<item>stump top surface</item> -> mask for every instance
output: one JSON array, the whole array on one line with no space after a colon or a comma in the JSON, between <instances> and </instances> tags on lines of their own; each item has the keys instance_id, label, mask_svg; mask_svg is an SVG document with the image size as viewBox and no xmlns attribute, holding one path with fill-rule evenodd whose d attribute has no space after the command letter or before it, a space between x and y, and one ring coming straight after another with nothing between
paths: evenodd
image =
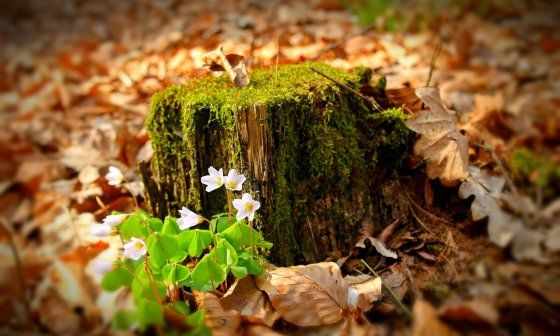
<instances>
[{"instance_id":1,"label":"stump top surface","mask_svg":"<svg viewBox=\"0 0 560 336\"><path fill-rule=\"evenodd\" d=\"M217 111L222 110L232 111L246 108L255 105L268 105L287 100L298 100L310 95L312 91L319 92L337 85L312 71L312 67L317 69L343 82L359 82L359 75L355 73L348 73L330 66L323 63L305 63L257 69L249 73L251 80L250 84L244 88L235 87L226 75L215 77L211 76L195 79L183 85L173 86L154 96L152 104L161 104L169 106L172 102L183 107L206 108Z\"/></svg>"}]
</instances>

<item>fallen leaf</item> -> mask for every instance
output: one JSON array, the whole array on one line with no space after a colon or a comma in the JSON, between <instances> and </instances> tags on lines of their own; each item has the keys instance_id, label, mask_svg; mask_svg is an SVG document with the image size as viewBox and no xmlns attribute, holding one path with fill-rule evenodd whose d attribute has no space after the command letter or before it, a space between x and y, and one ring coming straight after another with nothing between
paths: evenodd
<instances>
[{"instance_id":1,"label":"fallen leaf","mask_svg":"<svg viewBox=\"0 0 560 336\"><path fill-rule=\"evenodd\" d=\"M473 195L475 198L471 206L471 212L473 220L477 221L489 216L488 225L488 233L491 241L500 247L504 248L511 242L516 232L521 226L520 222L513 220L511 216L503 212L498 203L503 188L505 184L505 179L500 177L493 176L483 173L478 167L470 167L470 175L461 185L458 192L460 198L465 199Z\"/></svg>"},{"instance_id":2,"label":"fallen leaf","mask_svg":"<svg viewBox=\"0 0 560 336\"><path fill-rule=\"evenodd\" d=\"M214 294L194 291L196 301L198 306L205 311L205 325L211 329L213 335L222 335L226 336L237 335L241 324L241 318L240 313L234 310L226 310L221 304L220 299Z\"/></svg>"},{"instance_id":3,"label":"fallen leaf","mask_svg":"<svg viewBox=\"0 0 560 336\"><path fill-rule=\"evenodd\" d=\"M377 252L386 257L391 258L397 259L398 257L396 253L386 248L385 244L376 238L369 236L365 236L367 237L363 237L354 245L357 247L366 249L365 241L367 240L372 244L370 245L374 246L377 251Z\"/></svg>"},{"instance_id":4,"label":"fallen leaf","mask_svg":"<svg viewBox=\"0 0 560 336\"><path fill-rule=\"evenodd\" d=\"M223 307L228 310L234 310L240 313L242 319L248 322L262 324L271 327L279 317L279 316L274 310L270 301L264 292L261 291L256 285L253 277L248 277L237 280L228 291L220 300Z\"/></svg>"},{"instance_id":5,"label":"fallen leaf","mask_svg":"<svg viewBox=\"0 0 560 336\"><path fill-rule=\"evenodd\" d=\"M414 146L414 153L426 159L427 163L427 175L432 179L439 178L444 185L454 185L457 181L466 179L469 175L468 166L468 139L457 130L456 124L451 112L444 104L441 99L437 88L429 87L415 89L416 95L425 103L430 107L430 110L425 110L412 116L406 123L407 127L421 135L419 139Z\"/></svg>"},{"instance_id":6,"label":"fallen leaf","mask_svg":"<svg viewBox=\"0 0 560 336\"><path fill-rule=\"evenodd\" d=\"M317 326L336 323L344 318L343 314L347 307L347 295L348 289L342 278L340 268L334 263L328 262L282 268L272 268L267 270L260 276L256 278L257 287L266 292L275 310L281 315L284 320L299 326Z\"/></svg>"},{"instance_id":7,"label":"fallen leaf","mask_svg":"<svg viewBox=\"0 0 560 336\"><path fill-rule=\"evenodd\" d=\"M470 325L472 324L497 326L499 321L499 314L493 305L486 300L480 299L474 299L474 300L462 302L450 302L445 304L440 310L440 316L446 319L462 321Z\"/></svg>"},{"instance_id":8,"label":"fallen leaf","mask_svg":"<svg viewBox=\"0 0 560 336\"><path fill-rule=\"evenodd\" d=\"M380 277L371 277L370 275L369 279L356 283L349 285L348 290L347 300L348 306L352 311L356 311L359 308L361 311L366 312L370 310L373 302L379 300L381 296L382 290L382 282ZM348 281L345 276L344 280L348 285L349 279Z\"/></svg>"},{"instance_id":9,"label":"fallen leaf","mask_svg":"<svg viewBox=\"0 0 560 336\"><path fill-rule=\"evenodd\" d=\"M431 336L435 335L442 336L459 336L460 334L441 321L435 308L425 301L419 299L415 303L413 309L413 334L416 336Z\"/></svg>"}]
</instances>

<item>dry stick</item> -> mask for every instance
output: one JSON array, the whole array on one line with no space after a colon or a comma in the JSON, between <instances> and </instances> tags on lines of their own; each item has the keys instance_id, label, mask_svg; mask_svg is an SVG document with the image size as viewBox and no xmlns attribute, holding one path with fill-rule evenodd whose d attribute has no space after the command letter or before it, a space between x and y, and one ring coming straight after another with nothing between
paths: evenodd
<instances>
[{"instance_id":1,"label":"dry stick","mask_svg":"<svg viewBox=\"0 0 560 336\"><path fill-rule=\"evenodd\" d=\"M370 103L376 111L381 109L380 105L376 102L374 98L363 95L363 94L347 85L320 71L314 68L311 68L311 70L331 81L338 85L340 87L347 91L356 95L362 99L363 100Z\"/></svg>"},{"instance_id":2,"label":"dry stick","mask_svg":"<svg viewBox=\"0 0 560 336\"><path fill-rule=\"evenodd\" d=\"M380 279L382 284L389 292L397 302L401 308L405 313L407 315L412 318L412 314L409 308L399 299L390 286L388 286L374 270L362 259L359 260L374 274L374 275Z\"/></svg>"},{"instance_id":3,"label":"dry stick","mask_svg":"<svg viewBox=\"0 0 560 336\"><path fill-rule=\"evenodd\" d=\"M27 322L27 319L30 315L30 305L27 299L25 291L25 279L21 262L20 256L11 231L8 226L7 221L2 217L0 217L0 229L7 240L13 255L14 260L18 277L21 300L24 306L26 314L26 318L23 322Z\"/></svg>"},{"instance_id":4,"label":"dry stick","mask_svg":"<svg viewBox=\"0 0 560 336\"><path fill-rule=\"evenodd\" d=\"M428 228L427 225L422 222L418 217L412 208L409 205L409 210L410 210L413 216L422 227L427 231L434 237L436 241L440 242L440 240L435 233Z\"/></svg>"},{"instance_id":5,"label":"dry stick","mask_svg":"<svg viewBox=\"0 0 560 336\"><path fill-rule=\"evenodd\" d=\"M453 223L445 219L439 217L431 213L424 209L410 198L411 197L408 197L410 202L419 210L425 214L440 221L449 225L454 225Z\"/></svg>"},{"instance_id":6,"label":"dry stick","mask_svg":"<svg viewBox=\"0 0 560 336\"><path fill-rule=\"evenodd\" d=\"M315 61L323 55L334 49L335 49L352 38L358 36L363 35L367 33L375 28L375 24L372 24L357 32L353 34L348 35L344 38L339 40L339 41L332 43L324 49L323 49L315 56L307 60L309 62Z\"/></svg>"},{"instance_id":7,"label":"dry stick","mask_svg":"<svg viewBox=\"0 0 560 336\"><path fill-rule=\"evenodd\" d=\"M440 38L432 56L432 58L430 64L430 69L428 78L425 86L428 87L430 84L433 72L435 68L435 65L436 61L440 54L441 50L441 40Z\"/></svg>"}]
</instances>

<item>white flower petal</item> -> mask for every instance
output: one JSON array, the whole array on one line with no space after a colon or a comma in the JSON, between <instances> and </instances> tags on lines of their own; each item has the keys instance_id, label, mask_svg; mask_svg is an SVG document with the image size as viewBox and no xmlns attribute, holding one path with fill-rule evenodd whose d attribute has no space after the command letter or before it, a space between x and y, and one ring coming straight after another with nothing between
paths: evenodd
<instances>
[{"instance_id":1,"label":"white flower petal","mask_svg":"<svg viewBox=\"0 0 560 336\"><path fill-rule=\"evenodd\" d=\"M244 211L245 210L241 210L237 212L236 217L236 218L238 221L242 219L247 217L248 216L248 212Z\"/></svg>"},{"instance_id":2,"label":"white flower petal","mask_svg":"<svg viewBox=\"0 0 560 336\"><path fill-rule=\"evenodd\" d=\"M244 205L244 201L241 199L234 199L232 202L232 204L236 210L240 211L241 210L244 208L243 203Z\"/></svg>"},{"instance_id":3,"label":"white flower petal","mask_svg":"<svg viewBox=\"0 0 560 336\"><path fill-rule=\"evenodd\" d=\"M130 242L124 244L124 256L130 259L137 260L141 258L142 256L146 254L147 250L146 251L146 246L143 240L133 237L132 237Z\"/></svg>"},{"instance_id":4,"label":"white flower petal","mask_svg":"<svg viewBox=\"0 0 560 336\"><path fill-rule=\"evenodd\" d=\"M209 175L214 176L223 176L223 169L221 168L218 170L217 170L212 166L211 165L208 169Z\"/></svg>"},{"instance_id":5,"label":"white flower petal","mask_svg":"<svg viewBox=\"0 0 560 336\"><path fill-rule=\"evenodd\" d=\"M115 186L121 184L124 180L124 176L118 167L110 166L109 165L108 172L105 176L105 178L107 181L109 185L111 185Z\"/></svg>"},{"instance_id":6,"label":"white flower petal","mask_svg":"<svg viewBox=\"0 0 560 336\"><path fill-rule=\"evenodd\" d=\"M121 224L127 216L126 214L119 214L117 215L109 215L104 218L102 222L112 227L114 227Z\"/></svg>"},{"instance_id":7,"label":"white flower petal","mask_svg":"<svg viewBox=\"0 0 560 336\"><path fill-rule=\"evenodd\" d=\"M91 234L95 237L101 238L102 237L106 237L110 235L112 231L112 227L110 225L104 224L93 224L91 228Z\"/></svg>"}]
</instances>

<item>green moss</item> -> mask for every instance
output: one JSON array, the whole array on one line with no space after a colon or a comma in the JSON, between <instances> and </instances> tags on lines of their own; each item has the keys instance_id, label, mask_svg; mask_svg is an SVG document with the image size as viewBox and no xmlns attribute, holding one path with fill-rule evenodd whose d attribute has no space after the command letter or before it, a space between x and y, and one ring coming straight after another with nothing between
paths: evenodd
<instances>
[{"instance_id":1,"label":"green moss","mask_svg":"<svg viewBox=\"0 0 560 336\"><path fill-rule=\"evenodd\" d=\"M528 180L542 190L545 197L553 196L560 186L560 166L545 157L537 155L527 148L518 148L513 151L511 158L511 166L514 172L517 176Z\"/></svg>"},{"instance_id":2,"label":"green moss","mask_svg":"<svg viewBox=\"0 0 560 336\"><path fill-rule=\"evenodd\" d=\"M244 88L235 88L227 77L207 77L195 80L184 85L172 87L154 96L147 125L154 150L153 171L167 202L168 212L173 214L184 205L208 215L224 211L225 197L222 190L206 194L199 180L209 166L238 169L249 175L245 188L263 201L258 223L267 239L275 243L271 258L279 264L292 264L298 262L324 259L320 251L332 251L350 243L355 224L364 213L370 185L376 183L373 171L380 161L393 169L408 152L410 133L404 126L405 116L400 109L392 109L371 115L359 98L342 90L332 82L310 70L314 67L344 83L356 88L372 75L365 69L347 73L321 63L283 66L256 70L250 74L251 84ZM249 110L264 108L267 112L261 119L247 121L261 124L266 130L268 156L263 159L268 166L266 178L254 178L247 155L247 145L240 134L239 116Z\"/></svg>"}]
</instances>

